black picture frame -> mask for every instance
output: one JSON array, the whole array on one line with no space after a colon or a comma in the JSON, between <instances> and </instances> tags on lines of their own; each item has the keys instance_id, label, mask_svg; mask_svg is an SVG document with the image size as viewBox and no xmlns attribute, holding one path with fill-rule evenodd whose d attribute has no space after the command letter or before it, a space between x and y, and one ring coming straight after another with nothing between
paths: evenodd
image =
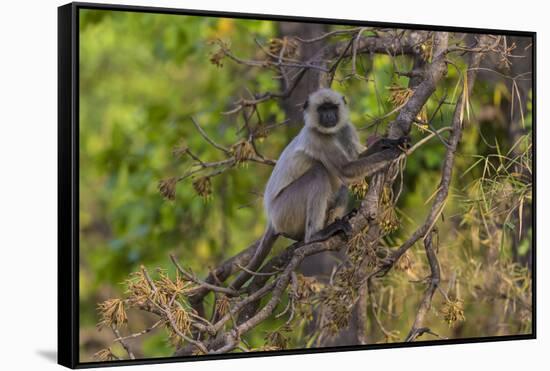
<instances>
[{"instance_id":1,"label":"black picture frame","mask_svg":"<svg viewBox=\"0 0 550 371\"><path fill-rule=\"evenodd\" d=\"M536 168L536 32L477 28L469 28L429 25L319 18L212 11L190 10L142 6L118 5L75 2L58 7L58 320L58 363L69 368L87 368L109 366L198 361L235 358L260 357L294 354L307 354L329 352L456 344L536 339L537 320L536 275L536 169L533 174L533 209L532 213L533 237L532 293L533 297L532 334L440 340L424 340L411 343L379 344L271 351L230 354L159 358L97 362L79 362L79 209L79 62L79 11L85 9L219 17L279 21L290 21L321 24L384 27L469 33L485 33L527 37L532 38L533 82L533 167Z\"/></svg>"}]
</instances>

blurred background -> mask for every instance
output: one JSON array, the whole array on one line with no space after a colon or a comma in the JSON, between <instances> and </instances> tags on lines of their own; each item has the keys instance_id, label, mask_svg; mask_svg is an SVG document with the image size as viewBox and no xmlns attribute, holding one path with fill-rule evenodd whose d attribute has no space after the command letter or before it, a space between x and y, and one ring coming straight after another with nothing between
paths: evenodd
<instances>
[{"instance_id":1,"label":"blurred background","mask_svg":"<svg viewBox=\"0 0 550 371\"><path fill-rule=\"evenodd\" d=\"M162 267L173 273L168 254L175 253L183 263L202 277L225 258L235 254L261 236L265 225L261 195L272 167L248 163L212 179L212 195L206 200L197 194L190 181L178 183L175 201L164 200L157 188L159 180L183 174L190 162L173 157L172 150L183 142L205 161L220 160L219 153L198 134L189 117L194 116L211 138L228 147L242 138L240 117L221 114L233 108L233 103L250 92L278 91L280 85L271 72L213 58L217 49L213 42L220 39L229 44L235 54L256 60L264 56L257 43L268 44L270 40L291 33L311 37L344 26L337 26L124 12L85 10L80 12L80 329L81 361L90 361L95 352L110 345L114 336L108 331L98 331L97 303L124 294L124 280L143 265L151 269ZM516 45L511 66L488 58L470 99L471 114L456 159L452 189L439 230L439 250L443 290L463 302L463 320L447 321L441 296L435 296L427 325L442 336L460 338L531 333L532 175L531 57L530 39L510 36L509 43ZM359 70L368 80L340 79L351 66L343 62L332 87L347 96L353 119L364 142L370 134L383 132L390 118L375 120L393 109L391 86L406 86L408 79L396 76L393 71L411 68L408 58L364 55L360 59ZM373 342L398 341L408 333L425 286L419 283L429 272L421 245L411 248L407 264L387 275L377 286L378 317L396 338L386 336L375 326L369 326L369 337ZM437 189L445 147L434 139L407 159L403 190L396 213L402 225L384 241L390 247L399 246L425 218L431 196ZM275 159L301 126L298 108L271 101L260 106L261 115L268 123L289 123L275 127L258 149L267 157ZM161 328L134 341L141 357L170 356L174 351L165 330ZM246 336L252 346L262 345L266 333L285 320L268 320ZM150 326L155 319L145 313L129 311L128 334ZM460 80L458 68L449 68L449 73L434 96L452 95ZM437 129L449 124L453 106L443 107L432 123ZM299 327L290 336L290 348L309 346ZM413 143L427 134L421 127L412 129ZM435 98L427 103L427 112L433 112L439 101ZM289 243L283 240L276 244L280 249ZM124 352L114 345L113 353Z\"/></svg>"}]
</instances>

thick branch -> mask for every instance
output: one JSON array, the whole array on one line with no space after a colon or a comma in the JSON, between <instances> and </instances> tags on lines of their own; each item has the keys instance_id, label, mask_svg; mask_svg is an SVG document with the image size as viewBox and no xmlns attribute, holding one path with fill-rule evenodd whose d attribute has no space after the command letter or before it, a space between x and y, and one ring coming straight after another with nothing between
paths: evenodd
<instances>
[{"instance_id":1,"label":"thick branch","mask_svg":"<svg viewBox=\"0 0 550 371\"><path fill-rule=\"evenodd\" d=\"M376 53L378 54L401 55L412 55L417 53L418 51L417 47L419 43L412 40L412 38L401 38L390 36L367 36L358 38L357 44L354 48L357 54L365 53L372 54ZM333 49L333 55L338 56L345 50L347 42L339 42ZM349 50L343 55L346 57L351 57L355 51ZM360 28L356 31L359 32Z\"/></svg>"},{"instance_id":2,"label":"thick branch","mask_svg":"<svg viewBox=\"0 0 550 371\"><path fill-rule=\"evenodd\" d=\"M445 60L448 42L449 33L441 32L435 33L434 42L432 63L426 65L421 81L418 85L414 86L414 93L405 106L399 113L395 121L390 124L388 135L389 138L398 138L409 133L412 124L414 120L431 95L435 92L438 82L443 78L447 71L447 66Z\"/></svg>"},{"instance_id":3,"label":"thick branch","mask_svg":"<svg viewBox=\"0 0 550 371\"><path fill-rule=\"evenodd\" d=\"M467 75L468 83L466 92L462 92L456 104L451 127L452 129L442 169L442 174L440 183L429 213L423 225L416 230L413 234L393 255L389 266L385 267L386 271L412 246L421 238L427 236L428 232L433 228L437 219L441 214L446 201L450 186L455 155L461 137L463 124L462 119L462 111L465 97L470 96L472 90L475 82L476 74L476 70L480 63L482 58L482 53L471 54ZM485 38L481 38L480 42L484 42Z\"/></svg>"}]
</instances>

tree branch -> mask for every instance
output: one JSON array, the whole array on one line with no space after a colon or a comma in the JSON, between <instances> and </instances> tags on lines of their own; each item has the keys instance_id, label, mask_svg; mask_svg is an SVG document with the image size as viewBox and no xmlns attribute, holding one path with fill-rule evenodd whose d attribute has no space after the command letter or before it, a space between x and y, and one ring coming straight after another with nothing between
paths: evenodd
<instances>
[{"instance_id":1,"label":"tree branch","mask_svg":"<svg viewBox=\"0 0 550 371\"><path fill-rule=\"evenodd\" d=\"M409 342L413 341L424 333L431 333L431 331L427 328L422 327L423 321L431 306L432 298L440 282L440 268L438 259L432 244L432 233L429 233L424 240L424 245L427 258L430 267L431 273L429 280L429 285L424 294L416 314L414 322L410 331L405 340L405 342Z\"/></svg>"}]
</instances>

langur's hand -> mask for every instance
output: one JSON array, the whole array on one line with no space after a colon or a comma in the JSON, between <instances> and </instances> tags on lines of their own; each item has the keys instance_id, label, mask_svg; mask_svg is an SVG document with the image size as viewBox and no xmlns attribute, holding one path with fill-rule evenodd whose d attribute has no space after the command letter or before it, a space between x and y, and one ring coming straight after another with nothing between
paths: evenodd
<instances>
[{"instance_id":1,"label":"langur's hand","mask_svg":"<svg viewBox=\"0 0 550 371\"><path fill-rule=\"evenodd\" d=\"M367 148L367 153L372 154L386 150L397 149L405 153L410 147L410 136L403 136L397 139L384 138L377 139L370 144ZM371 138L369 138L368 143Z\"/></svg>"}]
</instances>

